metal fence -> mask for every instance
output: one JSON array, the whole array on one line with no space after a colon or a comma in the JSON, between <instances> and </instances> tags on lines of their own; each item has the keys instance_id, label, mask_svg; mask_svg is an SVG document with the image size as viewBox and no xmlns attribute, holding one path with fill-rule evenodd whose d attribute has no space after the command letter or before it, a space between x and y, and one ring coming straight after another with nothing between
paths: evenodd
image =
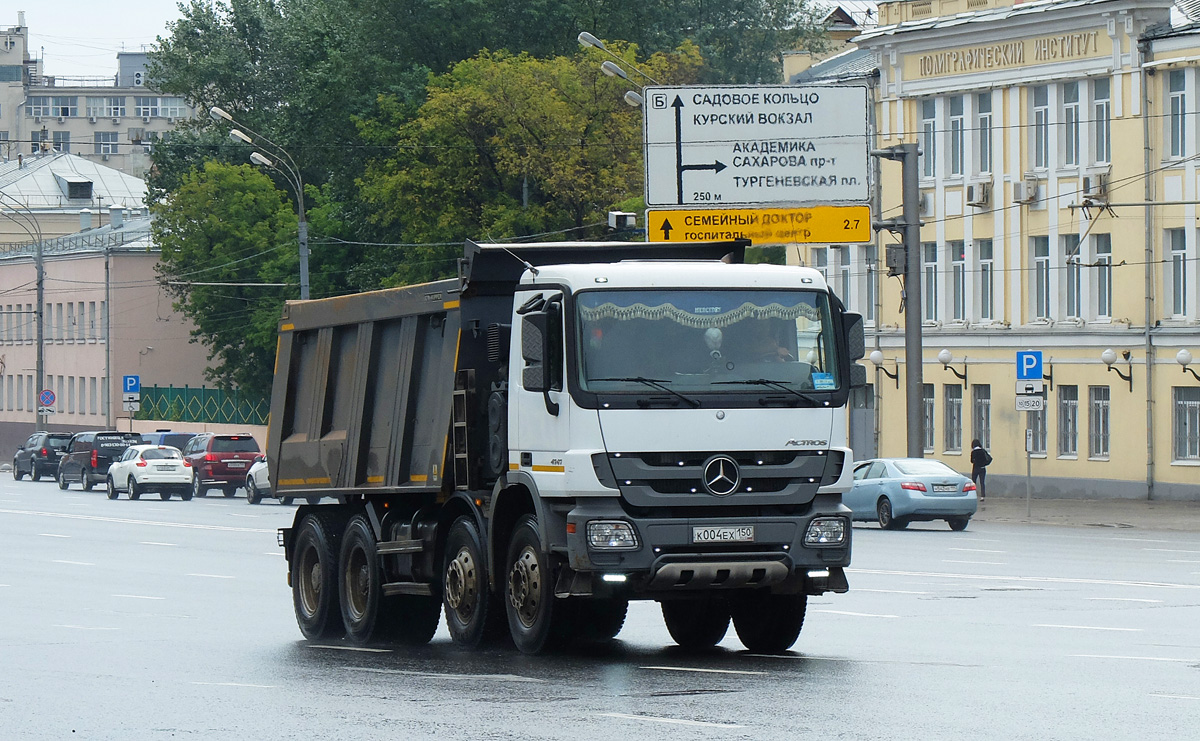
<instances>
[{"instance_id":1,"label":"metal fence","mask_svg":"<svg viewBox=\"0 0 1200 741\"><path fill-rule=\"evenodd\" d=\"M142 386L141 391L141 410L135 415L135 419L224 424L266 425L270 406L269 399L209 388Z\"/></svg>"}]
</instances>

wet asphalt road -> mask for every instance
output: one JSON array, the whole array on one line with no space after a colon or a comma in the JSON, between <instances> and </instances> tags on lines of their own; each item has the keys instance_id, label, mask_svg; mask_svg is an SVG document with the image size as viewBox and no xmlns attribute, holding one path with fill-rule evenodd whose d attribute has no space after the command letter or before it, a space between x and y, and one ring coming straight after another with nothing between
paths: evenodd
<instances>
[{"instance_id":1,"label":"wet asphalt road","mask_svg":"<svg viewBox=\"0 0 1200 741\"><path fill-rule=\"evenodd\" d=\"M617 642L555 656L525 657L508 647L472 653L455 649L443 628L425 649L367 650L307 645L296 628L275 529L290 523L293 508L272 503L248 507L244 499L107 501L102 492L0 480L0 736L4 739L377 739L796 739L1180 739L1200 736L1200 541L1194 533L977 523L957 534L940 524L917 524L902 533L857 526L850 594L810 599L806 628L791 654L777 658L746 654L732 632L715 651L689 655L672 646L655 603L635 603Z\"/></svg>"}]
</instances>

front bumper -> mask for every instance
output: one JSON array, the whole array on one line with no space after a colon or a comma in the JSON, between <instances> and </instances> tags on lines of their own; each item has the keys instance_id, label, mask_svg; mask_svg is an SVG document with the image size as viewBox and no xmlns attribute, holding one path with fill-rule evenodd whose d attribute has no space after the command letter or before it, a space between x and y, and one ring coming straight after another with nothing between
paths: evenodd
<instances>
[{"instance_id":1,"label":"front bumper","mask_svg":"<svg viewBox=\"0 0 1200 741\"><path fill-rule=\"evenodd\" d=\"M676 593L765 587L781 593L819 594L825 591L847 591L842 569L850 564L851 546L850 510L840 503L840 497L818 495L804 513L717 517L634 517L624 511L616 499L581 500L567 514L567 576L561 577L558 591L570 594L591 593L600 581L604 589L618 589L642 598L656 598ZM638 534L637 546L622 550L598 549L588 544L587 522L597 520L629 522ZM693 527L749 526L755 526L755 542L730 544L696 544L692 542ZM838 545L808 546L804 541L808 525L817 517L836 517L844 519L844 540Z\"/></svg>"}]
</instances>

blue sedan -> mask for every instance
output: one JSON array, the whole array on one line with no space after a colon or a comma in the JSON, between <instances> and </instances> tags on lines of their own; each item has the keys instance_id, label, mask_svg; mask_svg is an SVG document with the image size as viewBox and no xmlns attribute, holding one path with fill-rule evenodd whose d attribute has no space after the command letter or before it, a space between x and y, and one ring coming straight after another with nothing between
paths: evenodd
<instances>
[{"instance_id":1,"label":"blue sedan","mask_svg":"<svg viewBox=\"0 0 1200 741\"><path fill-rule=\"evenodd\" d=\"M877 521L883 529L903 529L912 521L946 520L952 530L963 531L977 510L976 485L967 477L955 471L941 461L929 459L901 458L864 460L855 465L853 488L843 496L844 503L851 509L853 520Z\"/></svg>"}]
</instances>

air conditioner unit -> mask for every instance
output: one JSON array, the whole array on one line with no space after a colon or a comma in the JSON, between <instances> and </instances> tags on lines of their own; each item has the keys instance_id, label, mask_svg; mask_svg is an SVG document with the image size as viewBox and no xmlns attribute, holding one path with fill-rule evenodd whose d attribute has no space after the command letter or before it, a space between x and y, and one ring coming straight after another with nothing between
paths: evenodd
<instances>
[{"instance_id":1,"label":"air conditioner unit","mask_svg":"<svg viewBox=\"0 0 1200 741\"><path fill-rule=\"evenodd\" d=\"M57 120L58 120L58 123L65 123L65 117L63 116L59 116Z\"/></svg>"},{"instance_id":2,"label":"air conditioner unit","mask_svg":"<svg viewBox=\"0 0 1200 741\"><path fill-rule=\"evenodd\" d=\"M144 124L145 123L150 123L151 119L149 116L144 116L142 119Z\"/></svg>"},{"instance_id":3,"label":"air conditioner unit","mask_svg":"<svg viewBox=\"0 0 1200 741\"><path fill-rule=\"evenodd\" d=\"M41 116L35 116L34 118L34 122L37 123L42 123L43 120Z\"/></svg>"},{"instance_id":4,"label":"air conditioner unit","mask_svg":"<svg viewBox=\"0 0 1200 741\"><path fill-rule=\"evenodd\" d=\"M934 213L934 207L932 194L921 193L919 201L919 215L922 217L931 217Z\"/></svg>"},{"instance_id":5,"label":"air conditioner unit","mask_svg":"<svg viewBox=\"0 0 1200 741\"><path fill-rule=\"evenodd\" d=\"M991 187L990 183L978 183L966 186L966 202L968 206L982 207L987 205L990 199L990 193Z\"/></svg>"},{"instance_id":6,"label":"air conditioner unit","mask_svg":"<svg viewBox=\"0 0 1200 741\"><path fill-rule=\"evenodd\" d=\"M168 125L176 123L174 122L177 120L173 117L169 117L165 120Z\"/></svg>"},{"instance_id":7,"label":"air conditioner unit","mask_svg":"<svg viewBox=\"0 0 1200 741\"><path fill-rule=\"evenodd\" d=\"M1083 196L1086 198L1104 198L1107 193L1107 177L1104 175L1083 176Z\"/></svg>"},{"instance_id":8,"label":"air conditioner unit","mask_svg":"<svg viewBox=\"0 0 1200 741\"><path fill-rule=\"evenodd\" d=\"M120 118L118 117L113 117L112 121L114 125L115 124L119 124L120 122Z\"/></svg>"},{"instance_id":9,"label":"air conditioner unit","mask_svg":"<svg viewBox=\"0 0 1200 741\"><path fill-rule=\"evenodd\" d=\"M102 154L101 158L103 162L104 161L109 161L110 155L108 154Z\"/></svg>"},{"instance_id":10,"label":"air conditioner unit","mask_svg":"<svg viewBox=\"0 0 1200 741\"><path fill-rule=\"evenodd\" d=\"M88 120L90 124L94 124L97 122L97 118L94 116L90 116Z\"/></svg>"},{"instance_id":11,"label":"air conditioner unit","mask_svg":"<svg viewBox=\"0 0 1200 741\"><path fill-rule=\"evenodd\" d=\"M1014 184L1014 190L1013 201L1019 203L1031 203L1037 200L1039 187L1037 177L1031 177L1027 175L1022 181Z\"/></svg>"}]
</instances>

